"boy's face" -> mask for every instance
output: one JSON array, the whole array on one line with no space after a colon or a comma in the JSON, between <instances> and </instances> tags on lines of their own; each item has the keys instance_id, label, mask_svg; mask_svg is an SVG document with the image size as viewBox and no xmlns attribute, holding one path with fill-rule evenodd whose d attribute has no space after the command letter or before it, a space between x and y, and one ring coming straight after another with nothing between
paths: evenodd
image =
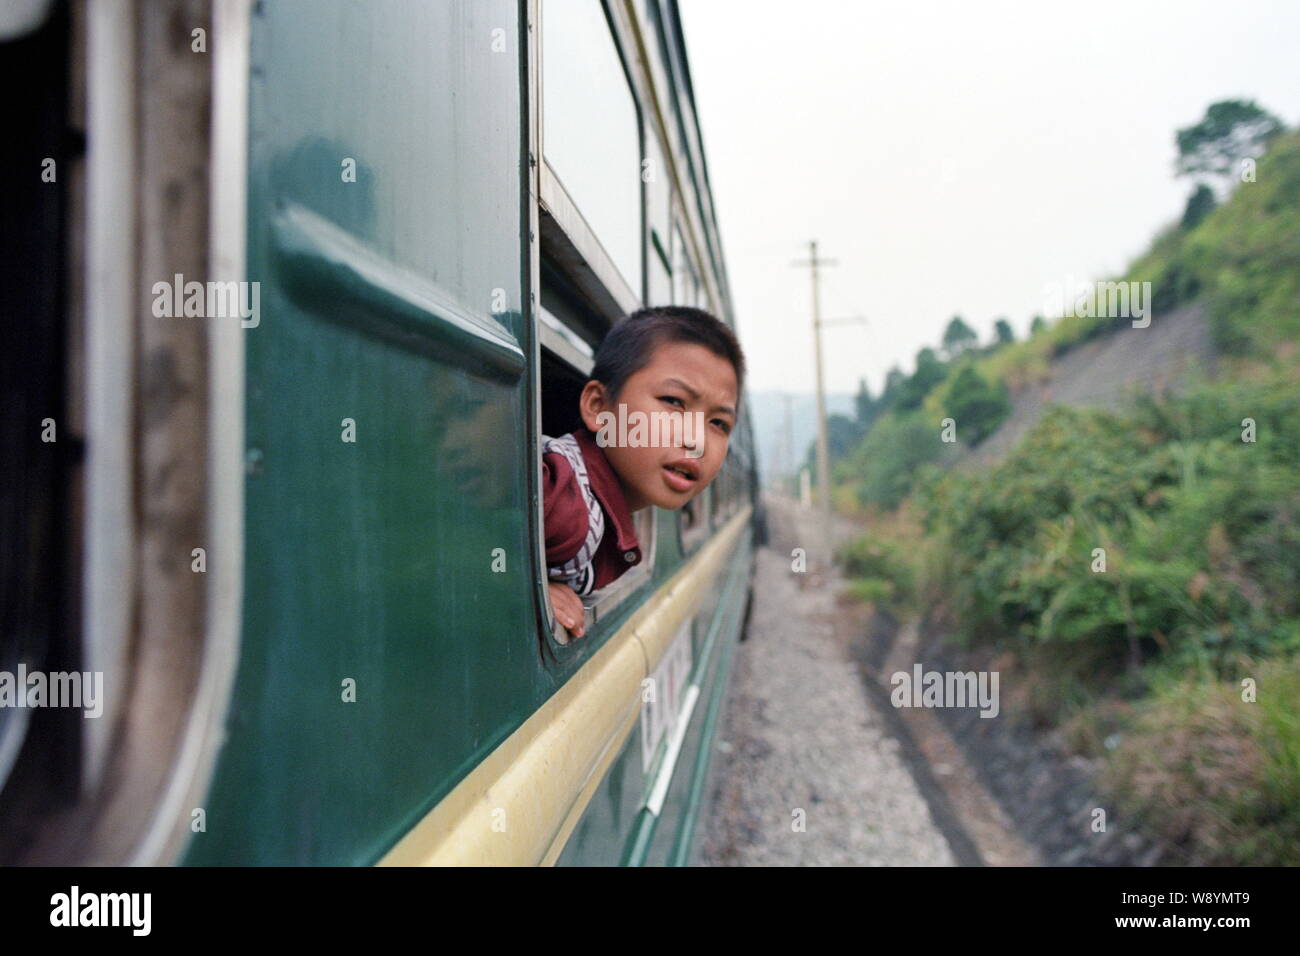
<instances>
[{"instance_id":1,"label":"boy's face","mask_svg":"<svg viewBox=\"0 0 1300 956\"><path fill-rule=\"evenodd\" d=\"M683 507L713 481L725 460L731 430L735 427L738 398L737 380L732 363L699 344L670 341L659 344L647 365L628 377L617 400L611 401L602 383L588 380L579 402L583 421L593 432L601 433L600 412L611 412L618 421L619 405L624 405L629 440L623 445L616 439L601 446L620 481L629 509L634 512L651 505L673 510ZM689 426L678 430L678 442L633 444L631 430L638 417L677 412L704 424L700 432ZM660 434L654 429L646 429L649 435ZM690 473L684 477L674 468Z\"/></svg>"}]
</instances>

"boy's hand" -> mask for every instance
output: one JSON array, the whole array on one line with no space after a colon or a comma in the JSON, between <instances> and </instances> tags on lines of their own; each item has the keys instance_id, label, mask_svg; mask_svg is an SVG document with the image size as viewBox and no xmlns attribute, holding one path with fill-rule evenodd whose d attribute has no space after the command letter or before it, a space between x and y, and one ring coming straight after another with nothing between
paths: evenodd
<instances>
[{"instance_id":1,"label":"boy's hand","mask_svg":"<svg viewBox=\"0 0 1300 956\"><path fill-rule=\"evenodd\" d=\"M548 581L548 592L553 613L563 626L575 637L582 637L585 633L585 610L580 597L570 586L559 582Z\"/></svg>"}]
</instances>

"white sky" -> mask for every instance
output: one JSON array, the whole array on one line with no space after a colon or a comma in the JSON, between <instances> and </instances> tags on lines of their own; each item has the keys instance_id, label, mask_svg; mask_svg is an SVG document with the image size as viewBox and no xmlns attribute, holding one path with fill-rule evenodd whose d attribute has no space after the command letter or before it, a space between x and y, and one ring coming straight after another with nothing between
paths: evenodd
<instances>
[{"instance_id":1,"label":"white sky","mask_svg":"<svg viewBox=\"0 0 1300 956\"><path fill-rule=\"evenodd\" d=\"M715 201L753 388L813 389L810 273L789 263L806 257L809 238L840 264L823 272L822 316L866 315L870 325L827 329L824 338L828 390L852 391L863 374L876 394L893 363L910 372L918 348L937 344L950 317L960 313L987 341L996 317L1006 315L1020 337L1043 306L1045 284L1113 276L1141 251L1160 226L1179 217L1192 185L1173 176L1175 129L1198 122L1210 102L1233 97L1252 98L1290 126L1300 123L1300 0L1025 2L836 2L832 0L679 0Z\"/></svg>"}]
</instances>

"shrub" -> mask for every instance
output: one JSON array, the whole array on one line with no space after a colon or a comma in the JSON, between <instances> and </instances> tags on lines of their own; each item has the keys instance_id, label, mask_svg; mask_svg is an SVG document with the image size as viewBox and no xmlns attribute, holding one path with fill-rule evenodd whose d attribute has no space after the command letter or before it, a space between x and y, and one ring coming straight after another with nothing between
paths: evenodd
<instances>
[{"instance_id":1,"label":"shrub","mask_svg":"<svg viewBox=\"0 0 1300 956\"><path fill-rule=\"evenodd\" d=\"M1087 643L1092 654L1080 657L1110 674L1160 655L1210 675L1231 672L1242 660L1300 650L1298 487L1295 477L1300 445L1300 393L1276 384L1270 386L1210 385L1177 400L1146 399L1130 415L1058 407L1045 416L1001 465L986 473L952 474L924 488L919 503L927 530L940 537L949 556L940 586L952 594L959 628L966 640L1013 640L1022 645ZM1255 444L1240 441L1242 408L1251 409L1259 430Z\"/></svg>"},{"instance_id":2,"label":"shrub","mask_svg":"<svg viewBox=\"0 0 1300 956\"><path fill-rule=\"evenodd\" d=\"M1257 681L1257 702L1244 702L1239 679L1216 683L1193 676L1172 677L1158 684L1151 698L1136 705L1104 767L1100 781L1150 831L1180 851L1180 863L1195 865L1295 865L1300 862L1300 658L1291 657L1262 663L1240 673Z\"/></svg>"}]
</instances>

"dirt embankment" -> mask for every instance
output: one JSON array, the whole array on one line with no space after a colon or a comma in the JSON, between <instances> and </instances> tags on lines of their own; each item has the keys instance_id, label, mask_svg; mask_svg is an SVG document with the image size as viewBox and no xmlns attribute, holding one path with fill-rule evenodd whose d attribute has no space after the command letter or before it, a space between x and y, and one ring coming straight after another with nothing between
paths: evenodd
<instances>
[{"instance_id":1,"label":"dirt embankment","mask_svg":"<svg viewBox=\"0 0 1300 956\"><path fill-rule=\"evenodd\" d=\"M920 712L930 716L928 721L912 720L911 733L923 753L952 739L961 753L962 763L994 798L1019 838L1034 848L1039 864L1059 866L1150 866L1166 862L1166 850L1142 834L1095 785L1098 761L1070 754L1058 731L1033 726L1023 702L1024 681L1033 679L1010 657L985 648L967 652L946 645L939 635L919 633L914 625L900 624L878 612L866 643L866 670L883 683L896 671L908 671L919 662L925 671L999 673L1000 712L992 719L981 717L978 707L937 708ZM978 833L983 812L965 821L967 831ZM1097 809L1104 810L1105 831L1093 830Z\"/></svg>"},{"instance_id":2,"label":"dirt embankment","mask_svg":"<svg viewBox=\"0 0 1300 956\"><path fill-rule=\"evenodd\" d=\"M1134 391L1158 392L1175 391L1199 370L1212 377L1216 370L1215 350L1206 310L1199 304L1192 304L1165 315L1153 315L1147 328L1126 327L1075 347L1052 362L1045 380L1022 387L1012 398L1012 413L997 431L955 463L958 468L987 467L1003 459L1052 404L1121 408L1131 402Z\"/></svg>"}]
</instances>

